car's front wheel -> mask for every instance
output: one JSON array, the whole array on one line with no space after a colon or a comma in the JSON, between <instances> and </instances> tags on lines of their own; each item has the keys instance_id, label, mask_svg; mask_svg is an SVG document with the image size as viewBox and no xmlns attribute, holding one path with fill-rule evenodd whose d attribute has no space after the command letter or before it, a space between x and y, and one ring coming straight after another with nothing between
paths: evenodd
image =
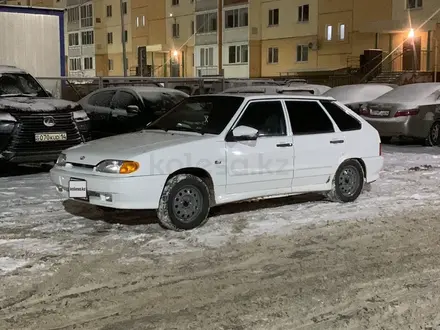
<instances>
[{"instance_id":1,"label":"car's front wheel","mask_svg":"<svg viewBox=\"0 0 440 330\"><path fill-rule=\"evenodd\" d=\"M179 174L169 179L164 188L160 200L157 214L160 224L167 229L178 230L189 230L203 225L207 220L210 208L210 192L208 187L203 180L196 176L189 174Z\"/></svg>"},{"instance_id":2,"label":"car's front wheel","mask_svg":"<svg viewBox=\"0 0 440 330\"><path fill-rule=\"evenodd\" d=\"M327 194L328 198L332 201L339 202L352 202L356 200L361 193L363 188L364 182L364 172L362 167L358 160L351 159L343 162L339 167L336 172L332 182L332 190Z\"/></svg>"}]
</instances>

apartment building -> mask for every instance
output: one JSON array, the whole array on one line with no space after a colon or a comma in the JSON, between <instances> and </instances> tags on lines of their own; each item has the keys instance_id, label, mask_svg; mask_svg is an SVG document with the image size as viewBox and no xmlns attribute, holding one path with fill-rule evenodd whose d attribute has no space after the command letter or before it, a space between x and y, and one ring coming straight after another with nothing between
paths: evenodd
<instances>
[{"instance_id":1,"label":"apartment building","mask_svg":"<svg viewBox=\"0 0 440 330\"><path fill-rule=\"evenodd\" d=\"M92 77L96 76L95 63L96 63L95 54L94 9L93 1L73 0L66 0L66 12L65 16L66 20L66 37L68 45L67 49L68 67L68 75L78 77Z\"/></svg>"},{"instance_id":2,"label":"apartment building","mask_svg":"<svg viewBox=\"0 0 440 330\"><path fill-rule=\"evenodd\" d=\"M195 0L195 12L194 16L195 28L194 63L194 70L193 75L199 77L216 75L220 74L221 68L222 49L220 40L222 35L222 26L219 22L221 21L221 16L222 0Z\"/></svg>"},{"instance_id":3,"label":"apartment building","mask_svg":"<svg viewBox=\"0 0 440 330\"><path fill-rule=\"evenodd\" d=\"M252 64L252 71L254 76L277 76L281 73L315 70L317 66L318 22L318 0L260 0L259 9L252 4L251 11L251 63L253 63L253 58L256 58L258 49L258 42L260 45L260 57L261 69L259 73L257 69L257 65Z\"/></svg>"},{"instance_id":4,"label":"apartment building","mask_svg":"<svg viewBox=\"0 0 440 330\"><path fill-rule=\"evenodd\" d=\"M135 64L132 57L132 19L131 0L126 0L122 1L122 8L120 0L94 0L95 20L94 32L95 34L95 66L96 74L100 76L124 76L124 61L127 69L127 75L135 75ZM123 39L126 47L126 55L124 59L123 52ZM124 22L124 27L122 30L121 19ZM123 17L121 18L121 12Z\"/></svg>"},{"instance_id":5,"label":"apartment building","mask_svg":"<svg viewBox=\"0 0 440 330\"><path fill-rule=\"evenodd\" d=\"M166 0L166 12L167 22L166 26L167 30L167 43L171 49L169 60L170 66L170 76L190 77L194 76L194 64L195 22L194 18L195 8L195 0Z\"/></svg>"}]
</instances>

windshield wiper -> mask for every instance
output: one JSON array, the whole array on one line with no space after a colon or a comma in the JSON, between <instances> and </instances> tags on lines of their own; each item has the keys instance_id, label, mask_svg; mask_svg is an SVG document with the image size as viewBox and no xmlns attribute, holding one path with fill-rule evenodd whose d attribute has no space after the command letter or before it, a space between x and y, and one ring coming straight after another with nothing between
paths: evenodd
<instances>
[{"instance_id":1,"label":"windshield wiper","mask_svg":"<svg viewBox=\"0 0 440 330\"><path fill-rule=\"evenodd\" d=\"M22 96L31 97L36 96L36 94L32 94L18 93L11 94L13 93L9 94L0 94L0 97L18 97Z\"/></svg>"},{"instance_id":2,"label":"windshield wiper","mask_svg":"<svg viewBox=\"0 0 440 330\"><path fill-rule=\"evenodd\" d=\"M203 130L190 128L186 127L175 127L168 129L171 131L181 131L192 132L197 133L203 135L205 134Z\"/></svg>"}]
</instances>

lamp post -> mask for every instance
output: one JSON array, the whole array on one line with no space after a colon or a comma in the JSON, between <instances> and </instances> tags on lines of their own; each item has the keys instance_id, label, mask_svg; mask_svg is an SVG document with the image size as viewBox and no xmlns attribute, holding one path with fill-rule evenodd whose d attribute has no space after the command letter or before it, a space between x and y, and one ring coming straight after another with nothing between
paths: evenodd
<instances>
[{"instance_id":1,"label":"lamp post","mask_svg":"<svg viewBox=\"0 0 440 330\"><path fill-rule=\"evenodd\" d=\"M434 52L435 50L434 59L434 82L437 82L437 78L438 64L438 53L439 49L438 44L439 44L438 39L436 36L433 37L434 41Z\"/></svg>"}]
</instances>

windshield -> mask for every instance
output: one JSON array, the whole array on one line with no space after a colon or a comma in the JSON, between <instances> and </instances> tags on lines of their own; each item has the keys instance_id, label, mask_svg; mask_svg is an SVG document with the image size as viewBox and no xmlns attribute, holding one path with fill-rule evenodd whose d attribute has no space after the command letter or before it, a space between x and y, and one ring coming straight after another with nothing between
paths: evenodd
<instances>
[{"instance_id":1,"label":"windshield","mask_svg":"<svg viewBox=\"0 0 440 330\"><path fill-rule=\"evenodd\" d=\"M150 110L154 115L155 119L161 116L165 113L171 109L187 97L185 94L178 92L174 93L170 92L139 92L145 105L145 108Z\"/></svg>"},{"instance_id":2,"label":"windshield","mask_svg":"<svg viewBox=\"0 0 440 330\"><path fill-rule=\"evenodd\" d=\"M197 132L203 134L220 134L225 128L239 108L243 101L243 97L227 96L217 96L201 96L191 97L184 100L180 104L147 127L147 129L161 129L166 131L171 130Z\"/></svg>"},{"instance_id":3,"label":"windshield","mask_svg":"<svg viewBox=\"0 0 440 330\"><path fill-rule=\"evenodd\" d=\"M47 94L30 74L16 73L2 73L0 76L0 96L18 96L22 95L39 96L44 97L48 96Z\"/></svg>"}]
</instances>

